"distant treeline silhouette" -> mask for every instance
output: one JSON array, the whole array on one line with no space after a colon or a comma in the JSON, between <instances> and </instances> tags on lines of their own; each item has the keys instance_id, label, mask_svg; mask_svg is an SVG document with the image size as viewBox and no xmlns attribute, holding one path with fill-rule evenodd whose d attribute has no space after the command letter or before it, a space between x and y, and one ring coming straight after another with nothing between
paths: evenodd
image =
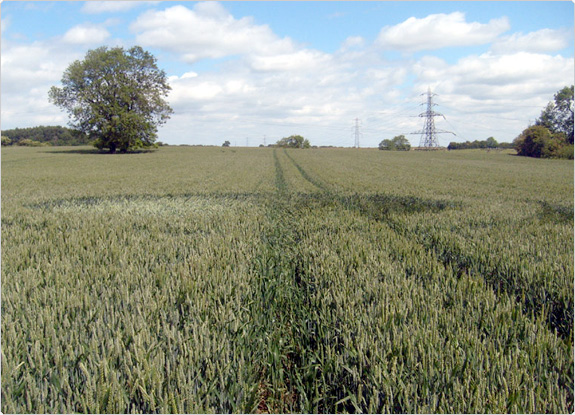
<instances>
[{"instance_id":1,"label":"distant treeline silhouette","mask_svg":"<svg viewBox=\"0 0 575 415\"><path fill-rule=\"evenodd\" d=\"M474 149L490 149L494 148L505 149L511 149L515 146L511 143L498 143L493 137L489 137L488 139L480 141L481 140L476 140L472 142L468 141L464 142L465 143L452 142L447 146L448 150Z\"/></svg>"},{"instance_id":2,"label":"distant treeline silhouette","mask_svg":"<svg viewBox=\"0 0 575 415\"><path fill-rule=\"evenodd\" d=\"M85 145L91 143L87 135L76 130L60 126L40 126L28 128L18 128L7 130L1 132L2 140L2 146L15 145L23 145L34 146L43 145L64 146Z\"/></svg>"}]
</instances>

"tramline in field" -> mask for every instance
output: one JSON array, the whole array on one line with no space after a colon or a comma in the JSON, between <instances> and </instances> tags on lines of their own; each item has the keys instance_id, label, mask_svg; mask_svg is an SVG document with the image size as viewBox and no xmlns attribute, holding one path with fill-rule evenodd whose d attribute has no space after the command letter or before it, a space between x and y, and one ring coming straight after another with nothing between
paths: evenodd
<instances>
[{"instance_id":1,"label":"tramline in field","mask_svg":"<svg viewBox=\"0 0 575 415\"><path fill-rule=\"evenodd\" d=\"M119 156L64 149L14 147L2 150L2 412L198 413L203 412L386 412L393 413L478 412L573 413L573 161L518 158L502 152L386 152L363 149L198 148L165 147L155 152Z\"/></svg>"}]
</instances>

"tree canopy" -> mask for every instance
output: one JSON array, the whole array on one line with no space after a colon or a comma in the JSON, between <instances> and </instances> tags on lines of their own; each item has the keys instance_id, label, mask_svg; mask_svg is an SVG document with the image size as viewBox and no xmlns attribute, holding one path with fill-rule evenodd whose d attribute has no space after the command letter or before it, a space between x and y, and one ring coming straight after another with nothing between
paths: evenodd
<instances>
[{"instance_id":1,"label":"tree canopy","mask_svg":"<svg viewBox=\"0 0 575 415\"><path fill-rule=\"evenodd\" d=\"M574 97L574 85L570 87L565 87L559 91L554 96L554 101L550 102L542 112L540 117L534 126L531 126L524 130L513 142L518 155L540 158L564 158L573 159L574 155L573 135Z\"/></svg>"},{"instance_id":2,"label":"tree canopy","mask_svg":"<svg viewBox=\"0 0 575 415\"><path fill-rule=\"evenodd\" d=\"M545 127L552 133L564 133L567 143L574 144L574 86L569 86L571 87L566 86L559 91L554 96L554 100L550 102L542 112L535 124Z\"/></svg>"},{"instance_id":3,"label":"tree canopy","mask_svg":"<svg viewBox=\"0 0 575 415\"><path fill-rule=\"evenodd\" d=\"M541 125L537 125L526 128L513 142L518 155L539 158L568 158L573 159L573 145L569 145L565 140L565 136L561 133L552 133L545 127Z\"/></svg>"},{"instance_id":4,"label":"tree canopy","mask_svg":"<svg viewBox=\"0 0 575 415\"><path fill-rule=\"evenodd\" d=\"M85 145L90 143L88 136L79 131L60 126L37 126L39 127L22 128L18 128L2 131L2 137L6 139L2 141L2 145L34 145L34 143L58 146L62 146Z\"/></svg>"},{"instance_id":5,"label":"tree canopy","mask_svg":"<svg viewBox=\"0 0 575 415\"><path fill-rule=\"evenodd\" d=\"M311 146L309 141L300 135L294 135L287 137L283 138L276 143L276 146L280 147L297 148L310 148Z\"/></svg>"},{"instance_id":6,"label":"tree canopy","mask_svg":"<svg viewBox=\"0 0 575 415\"><path fill-rule=\"evenodd\" d=\"M173 111L164 99L170 90L165 72L159 69L153 56L138 46L125 50L121 47L109 48L104 46L87 52L84 60L73 62L64 72L62 80L62 88L52 87L49 92L50 101L67 111L72 118L71 125L94 140L96 148L107 149L113 154L117 150L125 152L141 148L152 147L157 137L157 127L167 121Z\"/></svg>"},{"instance_id":7,"label":"tree canopy","mask_svg":"<svg viewBox=\"0 0 575 415\"><path fill-rule=\"evenodd\" d=\"M399 135L390 140L389 139L385 139L380 142L379 147L380 150L401 151L409 151L411 147L409 142L404 135Z\"/></svg>"},{"instance_id":8,"label":"tree canopy","mask_svg":"<svg viewBox=\"0 0 575 415\"><path fill-rule=\"evenodd\" d=\"M485 140L478 140L462 142L452 142L447 146L448 150L453 150L476 149L494 149L492 148L509 149L514 148L513 144L505 142L499 143L497 141L494 137L490 137Z\"/></svg>"}]
</instances>

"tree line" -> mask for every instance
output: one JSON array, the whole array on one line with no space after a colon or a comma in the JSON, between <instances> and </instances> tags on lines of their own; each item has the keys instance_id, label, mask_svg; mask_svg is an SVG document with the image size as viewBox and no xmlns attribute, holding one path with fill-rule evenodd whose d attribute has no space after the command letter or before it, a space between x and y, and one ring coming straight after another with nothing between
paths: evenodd
<instances>
[{"instance_id":1,"label":"tree line","mask_svg":"<svg viewBox=\"0 0 575 415\"><path fill-rule=\"evenodd\" d=\"M274 144L269 144L268 147L294 148L299 148L306 149L312 147L309 140L300 135L291 135L291 136L283 138L279 140ZM230 147L231 145L230 141L226 140L222 145L222 147ZM265 147L262 143L259 147Z\"/></svg>"},{"instance_id":2,"label":"tree line","mask_svg":"<svg viewBox=\"0 0 575 415\"><path fill-rule=\"evenodd\" d=\"M404 135L399 135L390 140L391 139L385 139L380 142L378 146L379 150L398 151L408 151L411 149L411 145Z\"/></svg>"},{"instance_id":3,"label":"tree line","mask_svg":"<svg viewBox=\"0 0 575 415\"><path fill-rule=\"evenodd\" d=\"M168 120L173 111L165 100L171 89L165 72L157 67L156 58L138 46L125 50L121 47L111 48L103 47L88 51L84 60L73 62L65 71L62 78L62 87L52 87L49 92L49 98L52 103L69 112L73 129L62 127L37 127L2 131L2 145L78 145L91 143L100 149L108 149L110 153L131 151L143 148L156 147L157 128ZM557 92L534 125L527 128L515 139L512 145L521 156L573 159L573 105L574 85ZM506 148L511 145L504 143L499 144L492 136L482 141L449 144L448 149L476 148ZM379 145L379 150L410 150L410 143L404 136L397 136L390 140L383 140ZM275 145L279 147L306 148L312 147L308 140L299 135L293 135L278 141Z\"/></svg>"},{"instance_id":4,"label":"tree line","mask_svg":"<svg viewBox=\"0 0 575 415\"><path fill-rule=\"evenodd\" d=\"M474 149L497 149L495 148L504 149L509 149L514 148L513 143L504 143L506 142L498 143L494 137L490 137L485 140L481 140L467 141L463 143L456 142L452 142L447 146L448 150Z\"/></svg>"},{"instance_id":5,"label":"tree line","mask_svg":"<svg viewBox=\"0 0 575 415\"><path fill-rule=\"evenodd\" d=\"M574 159L574 85L570 87L566 86L554 95L554 100L549 102L533 126L530 126L526 129L515 139L513 143L518 155L540 158L559 158Z\"/></svg>"},{"instance_id":6,"label":"tree line","mask_svg":"<svg viewBox=\"0 0 575 415\"><path fill-rule=\"evenodd\" d=\"M44 145L59 146L89 145L91 141L87 135L79 131L61 126L37 126L39 127L9 129L1 132L1 146L17 145L24 146L40 146Z\"/></svg>"}]
</instances>

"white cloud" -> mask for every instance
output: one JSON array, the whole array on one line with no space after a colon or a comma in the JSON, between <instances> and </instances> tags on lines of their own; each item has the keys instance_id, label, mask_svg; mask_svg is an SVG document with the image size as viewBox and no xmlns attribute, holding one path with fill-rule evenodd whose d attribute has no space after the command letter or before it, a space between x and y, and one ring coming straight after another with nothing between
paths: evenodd
<instances>
[{"instance_id":1,"label":"white cloud","mask_svg":"<svg viewBox=\"0 0 575 415\"><path fill-rule=\"evenodd\" d=\"M201 101L212 100L219 94L223 92L223 88L216 82L209 80L201 80L190 82L185 81L193 78L188 78L182 77L177 80L173 79L171 85L173 89L170 94L169 99L172 104L176 106L184 104L190 101Z\"/></svg>"},{"instance_id":2,"label":"white cloud","mask_svg":"<svg viewBox=\"0 0 575 415\"><path fill-rule=\"evenodd\" d=\"M318 69L330 60L329 55L317 51L309 50L299 50L291 53L279 54L264 56L254 56L249 59L252 68L257 71L296 71Z\"/></svg>"},{"instance_id":3,"label":"white cloud","mask_svg":"<svg viewBox=\"0 0 575 415\"><path fill-rule=\"evenodd\" d=\"M365 40L360 36L351 36L347 38L346 38L342 45L341 50L344 51L351 49L359 48L363 48L365 44Z\"/></svg>"},{"instance_id":4,"label":"white cloud","mask_svg":"<svg viewBox=\"0 0 575 415\"><path fill-rule=\"evenodd\" d=\"M573 59L547 54L561 45L562 31L542 30L527 34L500 35L510 26L506 19L493 20L486 24L467 22L462 14L434 15L421 19L412 19L382 30L376 41L350 34L335 53L323 52L279 36L267 25L255 23L252 18L234 18L221 3L205 2L190 7L167 5L164 11L146 11L130 25L134 37L123 42L153 48L161 69L170 63L169 80L172 90L168 99L175 112L171 120L159 130L160 140L169 143L221 144L226 139L243 145L247 136L252 146L266 134L268 144L284 136L300 133L318 145L353 145L351 127L356 116L363 120L362 145L375 146L383 139L421 129L421 119L415 116L421 111L419 94L426 91L429 85L438 94L439 109L466 139L484 139L492 134L499 141L512 140L530 120L536 118L554 93L573 79ZM8 40L2 43L2 119L4 129L54 123L65 124L68 116L46 100L49 87L58 84L64 70L74 59L81 59L89 45L82 42L110 40L111 21L97 25L80 25L62 29L63 35L37 42L16 44ZM430 54L419 59L405 54L390 61L381 47L410 51L447 46L479 44L493 42L489 53L461 57L453 64ZM194 65L199 60L227 58L212 65ZM451 125L443 125L438 119L438 128L451 129ZM409 135L414 145L420 139ZM439 140L454 140L449 135ZM168 62L173 57L180 63Z\"/></svg>"},{"instance_id":5,"label":"white cloud","mask_svg":"<svg viewBox=\"0 0 575 415\"><path fill-rule=\"evenodd\" d=\"M58 84L64 71L70 62L81 56L58 41L46 42L36 42L29 44L15 44L9 41L3 41L1 66L2 114L2 128L26 127L40 125L66 124L67 118L60 110L48 102L48 91L51 86Z\"/></svg>"},{"instance_id":6,"label":"white cloud","mask_svg":"<svg viewBox=\"0 0 575 415\"><path fill-rule=\"evenodd\" d=\"M199 75L195 72L185 72L181 77L181 79L192 78L194 78L198 76Z\"/></svg>"},{"instance_id":7,"label":"white cloud","mask_svg":"<svg viewBox=\"0 0 575 415\"><path fill-rule=\"evenodd\" d=\"M87 24L81 24L73 27L66 32L63 37L63 42L71 44L97 44L103 42L111 36L107 29L93 24L85 23Z\"/></svg>"},{"instance_id":8,"label":"white cloud","mask_svg":"<svg viewBox=\"0 0 575 415\"><path fill-rule=\"evenodd\" d=\"M499 141L511 141L532 121L538 117L545 104L552 99L554 93L571 82L575 75L572 59L559 56L521 52L504 55L489 53L476 56L466 56L451 66L437 57L424 57L414 65L413 71L416 76L413 90L423 92L429 86L440 95L437 102L441 102L438 111L443 113L451 124L440 127L451 130L453 125L464 136L457 139L484 139L491 135L495 136Z\"/></svg>"},{"instance_id":9,"label":"white cloud","mask_svg":"<svg viewBox=\"0 0 575 415\"><path fill-rule=\"evenodd\" d=\"M131 26L131 30L136 34L136 43L146 46L156 47L180 54L183 60L190 63L206 58L220 58L228 56L244 54L269 55L274 55L278 53L288 53L294 51L294 46L290 39L279 39L267 25L256 25L251 18L236 19L224 8L217 2L204 2L196 4L192 10L180 5L171 7L161 11L149 11L140 16Z\"/></svg>"},{"instance_id":10,"label":"white cloud","mask_svg":"<svg viewBox=\"0 0 575 415\"><path fill-rule=\"evenodd\" d=\"M568 38L572 35L567 31L563 30L541 29L541 30L525 34L519 33L515 33L511 35L503 37L494 42L491 48L492 52L500 54L507 53L512 53L520 51L529 52L552 52L568 47Z\"/></svg>"},{"instance_id":11,"label":"white cloud","mask_svg":"<svg viewBox=\"0 0 575 415\"><path fill-rule=\"evenodd\" d=\"M491 20L486 24L475 22L466 22L464 13L456 12L449 14L433 14L421 19L412 17L397 25L384 27L379 34L376 42L385 49L395 49L410 52L425 50L432 50L454 46L468 46L485 44L491 42L511 27L506 17Z\"/></svg>"},{"instance_id":12,"label":"white cloud","mask_svg":"<svg viewBox=\"0 0 575 415\"><path fill-rule=\"evenodd\" d=\"M444 114L470 139L483 139L493 134L500 140L512 140L529 119L537 116L542 107L573 73L572 62L568 59L541 54L510 53L467 56L452 65L435 56L426 56L417 61L407 57L390 63L381 55L381 46L416 50L449 46L482 44L495 41L510 26L506 18L492 20L486 24L466 22L464 14L433 15L423 19L412 19L391 28L384 28L373 45L366 45L366 40L358 36L349 36L336 53L330 54L297 45L288 38L281 39L267 26L256 25L251 19L235 19L218 3L200 3L191 10L177 5L162 12L147 12L131 27L140 42L179 54L184 61L193 62L203 58L238 57L223 65L216 71L172 78L173 91L170 98L177 115L164 127L166 135L185 130L186 123L198 126L192 139L199 143L210 135L240 137L241 142L255 131L279 131L308 135L314 144L336 144L351 145L350 128L354 117L365 117L380 122L371 127L367 121L365 142L375 146L385 134L392 136L420 129L420 119L414 116L420 112L418 95L430 86L439 92L444 103L457 110L447 109ZM372 114L387 110L392 111L386 120ZM517 104L526 102L532 107L519 109ZM549 82L549 72L558 75L553 82ZM436 24L433 34L426 31ZM508 117L504 121L492 117ZM411 97L405 102L405 92Z\"/></svg>"},{"instance_id":13,"label":"white cloud","mask_svg":"<svg viewBox=\"0 0 575 415\"><path fill-rule=\"evenodd\" d=\"M143 5L149 5L158 4L160 1L86 1L82 8L82 12L91 14L106 13L122 12L134 9Z\"/></svg>"},{"instance_id":14,"label":"white cloud","mask_svg":"<svg viewBox=\"0 0 575 415\"><path fill-rule=\"evenodd\" d=\"M33 88L39 85L59 80L61 78L63 71L69 63L66 59L67 53L59 50L43 43L35 43L28 45L13 45L9 42L5 42L2 51L1 69L2 73L2 97L6 93L19 90L24 91L28 88Z\"/></svg>"},{"instance_id":15,"label":"white cloud","mask_svg":"<svg viewBox=\"0 0 575 415\"><path fill-rule=\"evenodd\" d=\"M552 93L561 88L566 81L573 77L574 69L572 59L556 56L523 52L504 55L488 53L477 56L470 56L462 58L454 65L449 66L437 58L429 58L421 61L415 70L421 82L442 80L445 85L451 84L456 85L458 89L472 92L476 96L490 97L494 99L506 97L517 99L527 98L539 89L540 85L546 85L545 90Z\"/></svg>"}]
</instances>

